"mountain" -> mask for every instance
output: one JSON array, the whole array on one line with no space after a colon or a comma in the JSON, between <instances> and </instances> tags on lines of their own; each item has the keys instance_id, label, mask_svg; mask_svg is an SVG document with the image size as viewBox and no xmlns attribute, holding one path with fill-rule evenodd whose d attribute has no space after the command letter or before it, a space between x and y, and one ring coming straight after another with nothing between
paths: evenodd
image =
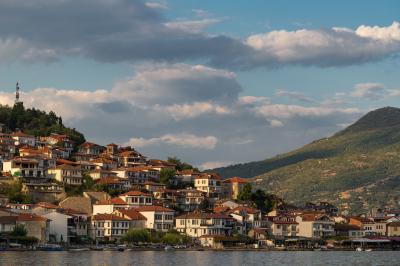
<instances>
[{"instance_id":1,"label":"mountain","mask_svg":"<svg viewBox=\"0 0 400 266\"><path fill-rule=\"evenodd\" d=\"M62 118L57 116L53 111L47 113L34 108L25 109L25 108L22 102L18 102L12 107L4 105L0 105L0 121L3 132L10 132L20 130L25 133L37 136L49 136L51 133L66 134L79 145L85 141L84 135L73 128L66 127L62 122Z\"/></svg>"},{"instance_id":2,"label":"mountain","mask_svg":"<svg viewBox=\"0 0 400 266\"><path fill-rule=\"evenodd\" d=\"M352 212L356 212L375 206L400 207L400 108L386 107L368 113L354 124L328 138L320 139L294 151L265 160L226 167L213 170L225 177L236 176L249 177L259 187L284 198L290 203L301 204L311 201L330 201Z\"/></svg>"}]
</instances>

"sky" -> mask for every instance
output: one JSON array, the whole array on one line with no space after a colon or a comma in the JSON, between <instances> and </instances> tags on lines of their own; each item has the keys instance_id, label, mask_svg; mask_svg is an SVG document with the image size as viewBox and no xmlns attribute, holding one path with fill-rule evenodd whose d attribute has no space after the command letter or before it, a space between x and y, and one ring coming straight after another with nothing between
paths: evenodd
<instances>
[{"instance_id":1,"label":"sky","mask_svg":"<svg viewBox=\"0 0 400 266\"><path fill-rule=\"evenodd\" d=\"M385 106L399 106L400 96L400 1L300 1L188 0L112 0L0 0L0 104L13 105L16 80L21 83L21 99L26 106L56 112L68 126L75 127L85 134L87 140L104 145L113 142L123 145L131 145L149 157L165 159L169 156L176 156L203 169L263 159L297 148L313 140L329 136L354 122L368 111Z\"/></svg>"}]
</instances>

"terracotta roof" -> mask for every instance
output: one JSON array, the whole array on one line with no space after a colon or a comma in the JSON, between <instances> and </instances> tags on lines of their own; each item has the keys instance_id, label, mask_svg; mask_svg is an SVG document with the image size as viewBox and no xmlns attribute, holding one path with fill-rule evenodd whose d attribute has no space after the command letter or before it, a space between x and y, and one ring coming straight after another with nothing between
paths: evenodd
<instances>
[{"instance_id":1,"label":"terracotta roof","mask_svg":"<svg viewBox=\"0 0 400 266\"><path fill-rule=\"evenodd\" d=\"M61 159L57 159L57 161L56 161L58 165L68 164L72 165L76 165L77 163L78 162L69 161L71 160Z\"/></svg>"},{"instance_id":2,"label":"terracotta roof","mask_svg":"<svg viewBox=\"0 0 400 266\"><path fill-rule=\"evenodd\" d=\"M152 197L152 195L150 194L139 191L129 191L120 195L121 196L141 196Z\"/></svg>"},{"instance_id":3,"label":"terracotta roof","mask_svg":"<svg viewBox=\"0 0 400 266\"><path fill-rule=\"evenodd\" d=\"M355 230L359 230L361 229L360 226L355 225L351 224L342 224L338 223L340 224L335 224L334 227L335 230L342 231Z\"/></svg>"},{"instance_id":4,"label":"terracotta roof","mask_svg":"<svg viewBox=\"0 0 400 266\"><path fill-rule=\"evenodd\" d=\"M75 166L71 164L61 164L63 165L59 165L55 168L52 169L61 170L59 169L64 170L80 170L82 169L78 166Z\"/></svg>"},{"instance_id":5,"label":"terracotta roof","mask_svg":"<svg viewBox=\"0 0 400 266\"><path fill-rule=\"evenodd\" d=\"M17 131L19 132L15 132L10 135L13 137L27 137L34 138L34 136L24 133L21 131Z\"/></svg>"},{"instance_id":6,"label":"terracotta roof","mask_svg":"<svg viewBox=\"0 0 400 266\"><path fill-rule=\"evenodd\" d=\"M174 212L174 210L164 207L160 206L159 206L141 206L135 209L140 212L148 212L152 211L163 212Z\"/></svg>"},{"instance_id":7,"label":"terracotta roof","mask_svg":"<svg viewBox=\"0 0 400 266\"><path fill-rule=\"evenodd\" d=\"M101 200L96 203L96 205L112 205L110 204L119 205L127 205L127 203L120 198L118 197L116 197L111 199L105 200Z\"/></svg>"},{"instance_id":8,"label":"terracotta roof","mask_svg":"<svg viewBox=\"0 0 400 266\"><path fill-rule=\"evenodd\" d=\"M187 170L178 171L178 174L181 175L200 175L201 173L201 172L193 170L194 169L185 169Z\"/></svg>"},{"instance_id":9,"label":"terracotta roof","mask_svg":"<svg viewBox=\"0 0 400 266\"><path fill-rule=\"evenodd\" d=\"M126 216L130 218L128 219L135 220L146 220L148 219L135 209L121 209L116 211Z\"/></svg>"},{"instance_id":10,"label":"terracotta roof","mask_svg":"<svg viewBox=\"0 0 400 266\"><path fill-rule=\"evenodd\" d=\"M123 180L122 182L120 179L112 177L105 177L103 178L102 178L96 181L96 184L105 185L119 184L123 184Z\"/></svg>"},{"instance_id":11,"label":"terracotta roof","mask_svg":"<svg viewBox=\"0 0 400 266\"><path fill-rule=\"evenodd\" d=\"M219 174L215 173L208 173L204 174L199 175L201 176L196 176L195 179L210 179L221 180L221 176Z\"/></svg>"},{"instance_id":12,"label":"terracotta roof","mask_svg":"<svg viewBox=\"0 0 400 266\"><path fill-rule=\"evenodd\" d=\"M301 215L303 221L314 221L318 220L323 217L328 215L313 213L315 214L311 213L307 213L309 214L305 214Z\"/></svg>"},{"instance_id":13,"label":"terracotta roof","mask_svg":"<svg viewBox=\"0 0 400 266\"><path fill-rule=\"evenodd\" d=\"M194 219L192 218L201 219L232 219L229 216L221 213L208 213L196 212L192 212L190 213L186 213L175 218L178 219Z\"/></svg>"},{"instance_id":14,"label":"terracotta roof","mask_svg":"<svg viewBox=\"0 0 400 266\"><path fill-rule=\"evenodd\" d=\"M353 216L348 218L356 220L362 223L369 224L369 223L373 223L374 222L370 219L365 217L355 216Z\"/></svg>"},{"instance_id":15,"label":"terracotta roof","mask_svg":"<svg viewBox=\"0 0 400 266\"><path fill-rule=\"evenodd\" d=\"M233 178L226 179L222 182L225 183L249 183L247 179L242 178L238 177L231 177Z\"/></svg>"},{"instance_id":16,"label":"terracotta roof","mask_svg":"<svg viewBox=\"0 0 400 266\"><path fill-rule=\"evenodd\" d=\"M38 203L34 206L39 207L40 207L48 209L55 209L59 208L59 206L52 204L51 204L47 202L40 202Z\"/></svg>"},{"instance_id":17,"label":"terracotta roof","mask_svg":"<svg viewBox=\"0 0 400 266\"><path fill-rule=\"evenodd\" d=\"M112 214L97 214L93 216L93 220L104 220L121 221L129 221L129 219Z\"/></svg>"},{"instance_id":18,"label":"terracotta roof","mask_svg":"<svg viewBox=\"0 0 400 266\"><path fill-rule=\"evenodd\" d=\"M386 225L388 226L395 226L400 227L400 222L391 222Z\"/></svg>"},{"instance_id":19,"label":"terracotta roof","mask_svg":"<svg viewBox=\"0 0 400 266\"><path fill-rule=\"evenodd\" d=\"M229 207L219 206L218 207L214 207L213 211L215 212L213 213L224 213L230 210L230 209Z\"/></svg>"},{"instance_id":20,"label":"terracotta roof","mask_svg":"<svg viewBox=\"0 0 400 266\"><path fill-rule=\"evenodd\" d=\"M260 213L261 211L257 209L249 207L243 206L239 206L235 208L230 211L230 213L233 213L238 211L240 212L242 211L247 213L252 214Z\"/></svg>"}]
</instances>

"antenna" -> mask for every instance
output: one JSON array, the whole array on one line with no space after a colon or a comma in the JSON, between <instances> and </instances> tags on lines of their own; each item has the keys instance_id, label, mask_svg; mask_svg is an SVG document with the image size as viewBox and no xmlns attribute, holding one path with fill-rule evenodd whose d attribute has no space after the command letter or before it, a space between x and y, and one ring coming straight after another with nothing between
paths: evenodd
<instances>
[{"instance_id":1,"label":"antenna","mask_svg":"<svg viewBox=\"0 0 400 266\"><path fill-rule=\"evenodd\" d=\"M16 90L15 99L15 103L18 103L19 101L19 95L20 97L19 93L20 89L18 81L16 84Z\"/></svg>"}]
</instances>

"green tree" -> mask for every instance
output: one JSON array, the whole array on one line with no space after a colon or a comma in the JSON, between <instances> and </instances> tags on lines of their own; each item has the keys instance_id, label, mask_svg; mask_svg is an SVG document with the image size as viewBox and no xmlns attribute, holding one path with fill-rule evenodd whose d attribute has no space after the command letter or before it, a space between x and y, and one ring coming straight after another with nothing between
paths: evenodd
<instances>
[{"instance_id":1,"label":"green tree","mask_svg":"<svg viewBox=\"0 0 400 266\"><path fill-rule=\"evenodd\" d=\"M238 200L245 201L250 201L252 197L252 185L249 183L248 183L244 185L241 191L238 196Z\"/></svg>"},{"instance_id":2,"label":"green tree","mask_svg":"<svg viewBox=\"0 0 400 266\"><path fill-rule=\"evenodd\" d=\"M199 210L204 211L208 211L209 209L210 203L208 199L206 198L204 199L200 202L200 203L198 207Z\"/></svg>"},{"instance_id":3,"label":"green tree","mask_svg":"<svg viewBox=\"0 0 400 266\"><path fill-rule=\"evenodd\" d=\"M123 236L121 240L124 242L133 243L138 243L140 242L145 243L150 241L151 240L151 236L148 230L144 229L129 229L125 235Z\"/></svg>"},{"instance_id":4,"label":"green tree","mask_svg":"<svg viewBox=\"0 0 400 266\"><path fill-rule=\"evenodd\" d=\"M169 168L165 168L160 171L160 183L164 184L168 184L172 178L174 178L176 174L175 170Z\"/></svg>"},{"instance_id":5,"label":"green tree","mask_svg":"<svg viewBox=\"0 0 400 266\"><path fill-rule=\"evenodd\" d=\"M24 225L22 224L16 224L12 232L11 233L12 236L25 237L27 235L27 231Z\"/></svg>"}]
</instances>

